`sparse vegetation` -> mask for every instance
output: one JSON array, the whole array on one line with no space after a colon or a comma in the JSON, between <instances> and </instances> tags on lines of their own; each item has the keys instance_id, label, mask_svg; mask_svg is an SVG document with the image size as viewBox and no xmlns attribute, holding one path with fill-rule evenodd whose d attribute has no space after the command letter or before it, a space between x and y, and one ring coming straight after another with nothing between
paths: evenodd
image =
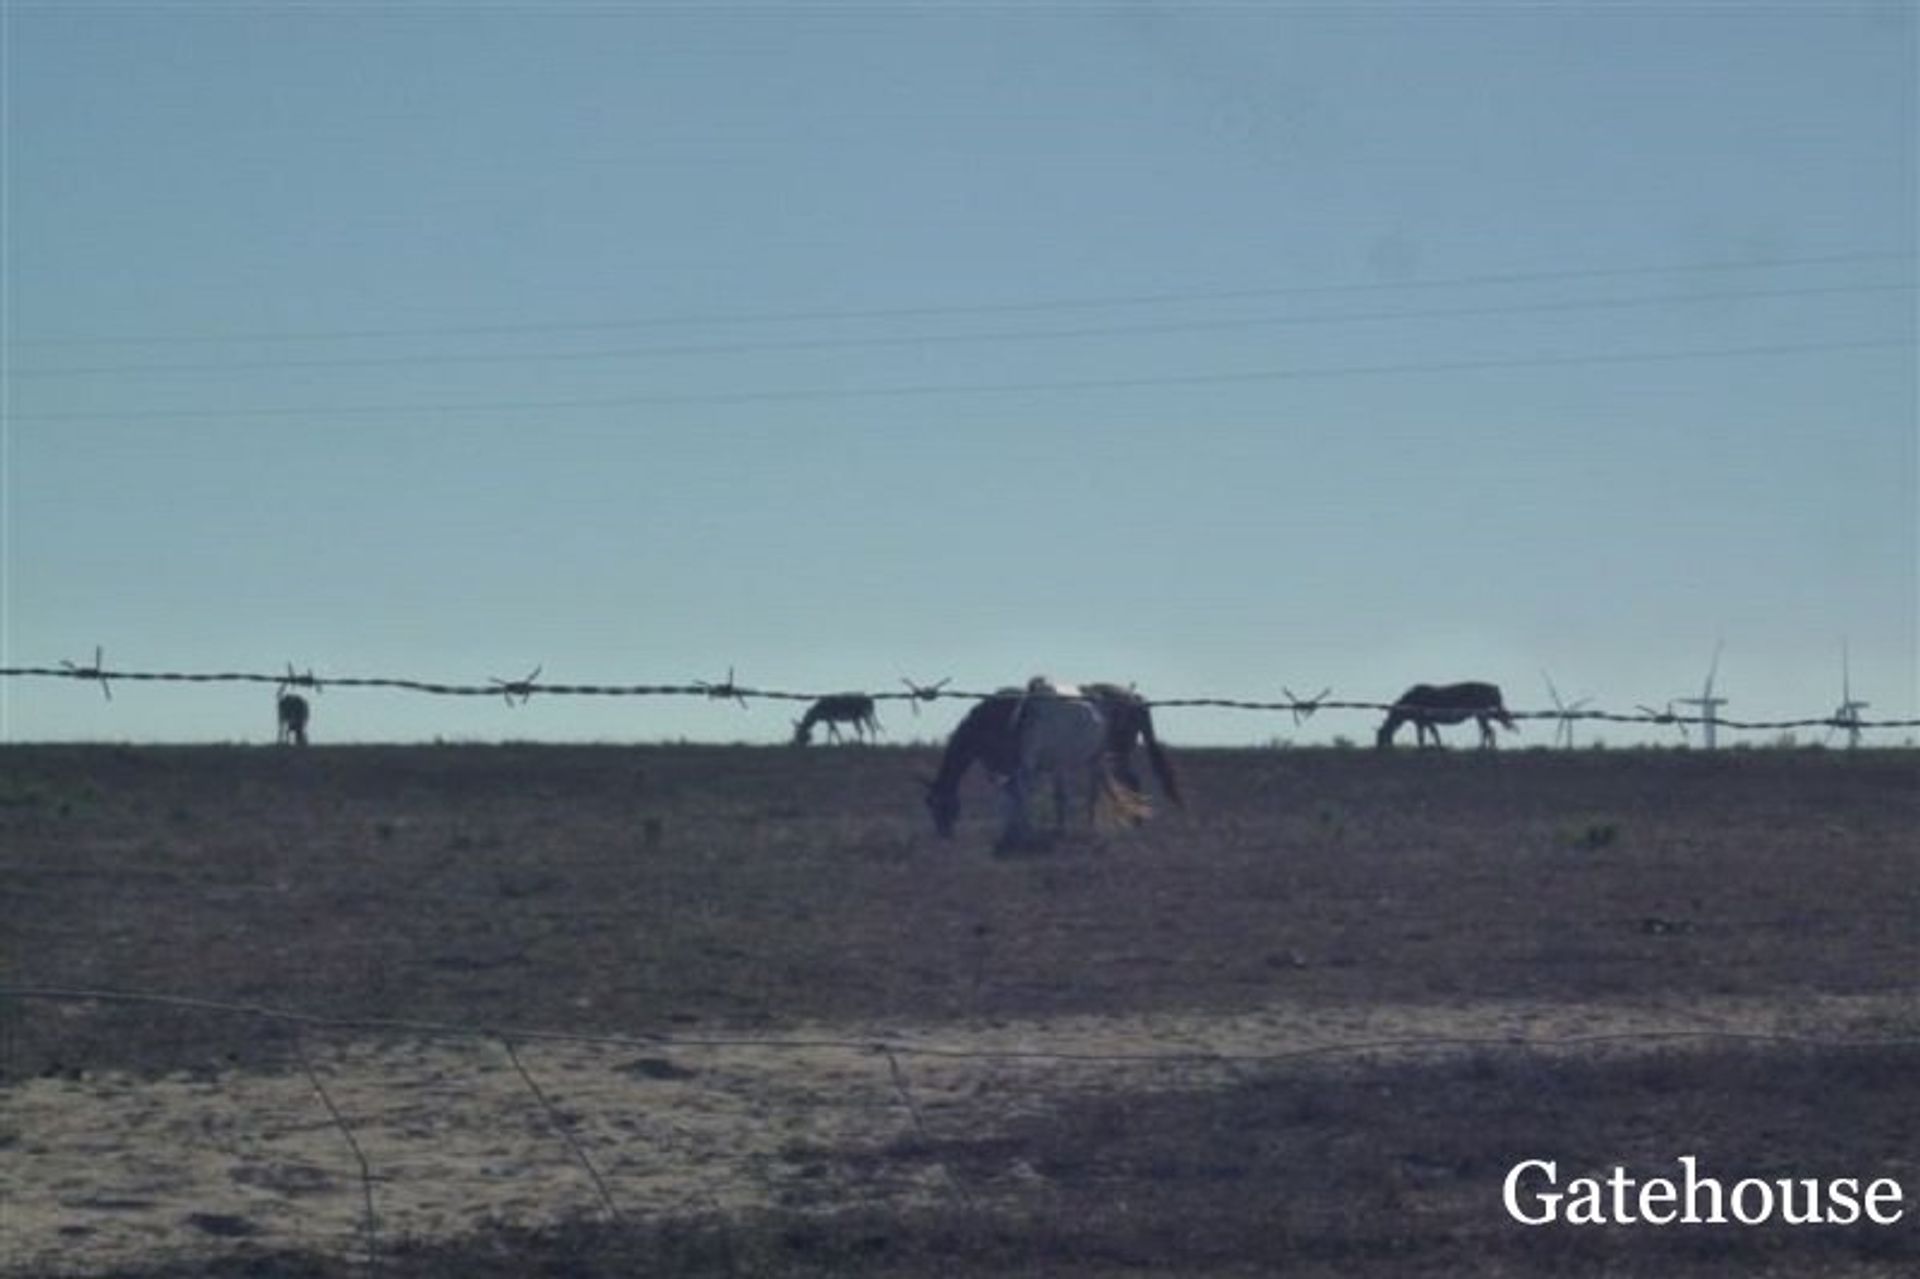
<instances>
[{"instance_id":1,"label":"sparse vegetation","mask_svg":"<svg viewBox=\"0 0 1920 1279\"><path fill-rule=\"evenodd\" d=\"M1024 857L990 856L998 815L983 786L968 791L959 839L934 838L913 779L931 767L926 750L321 746L308 749L15 747L0 752L1 805L8 983L173 992L336 1015L639 1034L834 1023L1325 1009L1511 1001L1525 1005L1747 999L1793 1009L1816 997L1906 991L1920 967L1920 898L1909 844L1920 823L1920 760L1900 752L1181 752L1190 813ZM1021 1117L987 1131L937 1115L925 1136L868 1145L788 1143L812 1176L771 1210L390 1244L382 1272L427 1275L1318 1275L1501 1273L1907 1274L1919 1253L1916 1231L1525 1232L1498 1213L1499 1176L1521 1155L1649 1168L1690 1152L1730 1171L1869 1176L1888 1168L1919 1190L1920 1050L1755 1046L1553 1055L1498 1051L1247 1066L1187 1090L1020 1094ZM4 1081L186 1071L206 1081L291 1068L285 1034L257 1019L215 1012L8 1000ZM332 1276L359 1273L352 1255L267 1253L209 1207L230 1254L146 1275ZM819 1186L940 1183L945 1169L974 1194L839 1210ZM636 1087L685 1083L685 1063L638 1050L624 1059ZM55 796L95 797L57 817ZM1605 857L1541 856L1569 846Z\"/></svg>"}]
</instances>

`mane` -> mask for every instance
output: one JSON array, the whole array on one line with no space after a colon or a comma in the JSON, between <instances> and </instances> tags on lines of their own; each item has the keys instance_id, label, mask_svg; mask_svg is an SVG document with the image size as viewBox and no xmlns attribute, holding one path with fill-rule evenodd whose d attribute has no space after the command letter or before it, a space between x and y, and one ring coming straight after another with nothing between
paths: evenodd
<instances>
[{"instance_id":1,"label":"mane","mask_svg":"<svg viewBox=\"0 0 1920 1279\"><path fill-rule=\"evenodd\" d=\"M1015 761L1014 744L1010 730L1012 719L1018 705L1019 690L1003 690L971 708L949 737L934 784L937 789L946 790L956 788L969 767L977 763L996 776L1006 776L1012 771Z\"/></svg>"}]
</instances>

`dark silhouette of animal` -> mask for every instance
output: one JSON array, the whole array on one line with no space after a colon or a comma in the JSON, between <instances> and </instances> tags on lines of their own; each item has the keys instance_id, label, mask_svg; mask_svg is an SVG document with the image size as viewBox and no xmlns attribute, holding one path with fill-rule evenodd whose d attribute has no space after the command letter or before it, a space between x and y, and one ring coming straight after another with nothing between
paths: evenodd
<instances>
[{"instance_id":1,"label":"dark silhouette of animal","mask_svg":"<svg viewBox=\"0 0 1920 1279\"><path fill-rule=\"evenodd\" d=\"M812 730L816 724L825 723L830 741L841 741L840 724L850 725L856 740L864 740L870 735L877 736L880 731L873 698L863 694L839 694L820 698L813 703L802 718L795 721L793 744L802 746L810 744Z\"/></svg>"},{"instance_id":2,"label":"dark silhouette of animal","mask_svg":"<svg viewBox=\"0 0 1920 1279\"><path fill-rule=\"evenodd\" d=\"M311 714L308 702L297 694L283 693L277 699L278 744L308 745L307 726Z\"/></svg>"},{"instance_id":3,"label":"dark silhouette of animal","mask_svg":"<svg viewBox=\"0 0 1920 1279\"><path fill-rule=\"evenodd\" d=\"M1438 726L1456 724L1471 718L1478 722L1482 748L1493 748L1495 741L1492 723L1497 722L1513 732L1519 727L1505 709L1499 687L1489 683L1466 682L1439 686L1419 684L1408 689L1390 710L1377 733L1377 747L1388 748L1401 723L1412 722L1416 728L1416 740L1420 745L1441 745Z\"/></svg>"},{"instance_id":4,"label":"dark silhouette of animal","mask_svg":"<svg viewBox=\"0 0 1920 1279\"><path fill-rule=\"evenodd\" d=\"M1026 691L1007 687L974 704L949 737L937 775L923 781L925 800L939 835L950 838L959 817L959 789L968 770L978 764L995 783L1003 784L1014 776L1021 762L1015 717ZM1165 796L1177 807L1185 807L1173 765L1157 741L1149 705L1135 691L1108 683L1081 684L1078 693L1098 707L1105 728L1108 761L1119 783L1137 796L1145 792L1131 762L1135 745L1144 742L1151 767Z\"/></svg>"}]
</instances>

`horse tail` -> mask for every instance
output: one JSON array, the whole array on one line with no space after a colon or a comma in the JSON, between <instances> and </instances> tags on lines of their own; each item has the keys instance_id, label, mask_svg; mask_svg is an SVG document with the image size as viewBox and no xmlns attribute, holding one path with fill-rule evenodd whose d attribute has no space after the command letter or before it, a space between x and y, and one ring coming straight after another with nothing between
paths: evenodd
<instances>
[{"instance_id":1,"label":"horse tail","mask_svg":"<svg viewBox=\"0 0 1920 1279\"><path fill-rule=\"evenodd\" d=\"M1139 707L1139 720L1142 738L1152 770L1163 791L1176 807L1184 810L1185 805L1172 764L1156 738L1150 709L1142 703Z\"/></svg>"},{"instance_id":2,"label":"horse tail","mask_svg":"<svg viewBox=\"0 0 1920 1279\"><path fill-rule=\"evenodd\" d=\"M1133 790L1120 781L1107 769L1102 767L1100 774L1094 814L1096 827L1105 829L1137 825L1152 815L1152 806L1147 797Z\"/></svg>"}]
</instances>

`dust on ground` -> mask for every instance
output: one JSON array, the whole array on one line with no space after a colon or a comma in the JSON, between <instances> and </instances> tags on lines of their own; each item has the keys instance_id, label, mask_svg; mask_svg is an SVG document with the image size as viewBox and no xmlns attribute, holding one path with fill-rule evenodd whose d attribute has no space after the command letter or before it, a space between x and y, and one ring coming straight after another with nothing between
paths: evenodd
<instances>
[{"instance_id":1,"label":"dust on ground","mask_svg":"<svg viewBox=\"0 0 1920 1279\"><path fill-rule=\"evenodd\" d=\"M861 1160L857 1174L830 1153L961 1134L986 1137L1071 1095L1210 1088L1268 1059L1377 1059L1508 1044L1555 1052L1637 1051L1717 1035L1882 1039L1920 1022L1920 993L1627 1003L1279 1006L1239 1015L1075 1016L978 1024L818 1024L762 1036L651 1039L303 1034L307 1071L140 1080L118 1073L36 1080L7 1090L0 1187L6 1241L0 1273L90 1270L218 1253L243 1245L359 1256L372 1241L449 1239L501 1223L531 1226L592 1214L647 1218L921 1202L957 1192L940 1167L913 1160ZM1013 1158L996 1185L970 1185L971 1195L1029 1193L1042 1175Z\"/></svg>"}]
</instances>

